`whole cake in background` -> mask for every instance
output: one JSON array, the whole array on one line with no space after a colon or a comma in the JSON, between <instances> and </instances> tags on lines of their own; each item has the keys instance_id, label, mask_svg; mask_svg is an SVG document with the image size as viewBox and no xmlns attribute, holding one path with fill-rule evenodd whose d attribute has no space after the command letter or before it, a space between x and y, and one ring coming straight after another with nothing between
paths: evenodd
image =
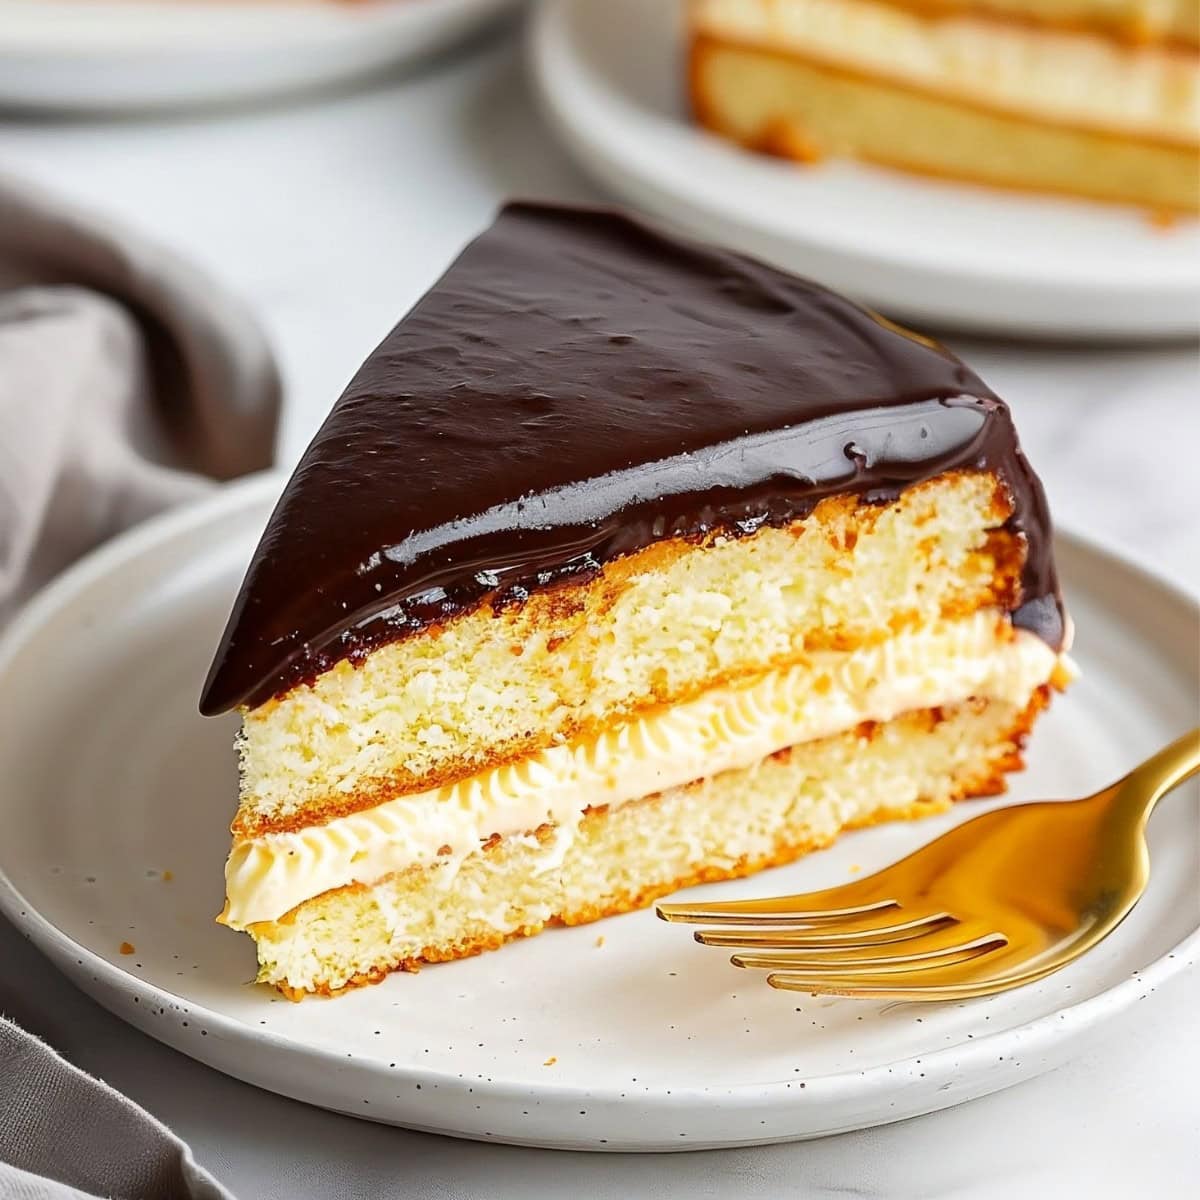
<instances>
[{"instance_id":1,"label":"whole cake in background","mask_svg":"<svg viewBox=\"0 0 1200 1200\"><path fill-rule=\"evenodd\" d=\"M573 924L628 911L695 881L739 877L826 844L845 828L940 810L958 798L1001 791L1037 712L1065 676L1066 621L1057 591L1044 494L1021 453L1007 407L953 355L818 286L733 253L675 240L617 213L514 203L470 246L361 367L302 459L255 552L205 687L204 712L241 707L241 789L222 920L256 938L261 977L289 994L330 993L401 968L473 954L556 922Z\"/></svg>"},{"instance_id":2,"label":"whole cake in background","mask_svg":"<svg viewBox=\"0 0 1200 1200\"><path fill-rule=\"evenodd\" d=\"M937 176L1142 205L1169 213L1200 210L1200 4L1195 0L687 0L690 48L689 89L699 122L739 143L805 161L845 155Z\"/></svg>"}]
</instances>

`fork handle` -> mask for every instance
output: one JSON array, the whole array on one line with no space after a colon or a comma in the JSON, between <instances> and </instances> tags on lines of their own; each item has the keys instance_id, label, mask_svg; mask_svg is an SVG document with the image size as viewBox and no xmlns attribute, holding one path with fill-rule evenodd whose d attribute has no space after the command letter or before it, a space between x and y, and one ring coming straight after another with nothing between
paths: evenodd
<instances>
[{"instance_id":1,"label":"fork handle","mask_svg":"<svg viewBox=\"0 0 1200 1200\"><path fill-rule=\"evenodd\" d=\"M1200 771L1200 727L1196 727L1152 756L1131 772L1117 785L1121 792L1130 797L1142 810L1142 821L1148 819L1159 799L1167 793Z\"/></svg>"}]
</instances>

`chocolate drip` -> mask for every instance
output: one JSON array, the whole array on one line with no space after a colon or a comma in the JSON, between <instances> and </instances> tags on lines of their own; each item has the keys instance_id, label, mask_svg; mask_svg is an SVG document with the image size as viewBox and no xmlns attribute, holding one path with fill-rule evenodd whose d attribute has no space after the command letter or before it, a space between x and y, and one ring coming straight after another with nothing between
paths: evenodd
<instances>
[{"instance_id":1,"label":"chocolate drip","mask_svg":"<svg viewBox=\"0 0 1200 1200\"><path fill-rule=\"evenodd\" d=\"M826 495L847 492L884 503L912 484L957 466L996 470L1014 496L1013 526L1028 542L1022 599L1013 619L1057 648L1064 636L1044 494L1021 453L1007 408L968 368L938 344L895 327L822 288L739 255L671 239L617 213L510 204L365 362L304 455L268 524L245 579L205 686L202 712L262 703L334 665L469 610L493 594L500 604L581 575L666 537L698 537L717 529L739 535L806 515Z\"/></svg>"}]
</instances>

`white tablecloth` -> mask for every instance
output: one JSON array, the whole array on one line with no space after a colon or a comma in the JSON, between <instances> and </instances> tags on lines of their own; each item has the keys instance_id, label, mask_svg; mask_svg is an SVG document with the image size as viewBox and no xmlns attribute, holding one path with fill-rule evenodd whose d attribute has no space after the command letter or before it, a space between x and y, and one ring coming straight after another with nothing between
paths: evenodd
<instances>
[{"instance_id":1,"label":"white tablecloth","mask_svg":"<svg viewBox=\"0 0 1200 1200\"><path fill-rule=\"evenodd\" d=\"M0 928L0 972L20 981L28 1008L15 1014L87 1069L100 1074L174 1127L205 1165L244 1200L397 1196L538 1200L574 1192L587 1197L842 1196L994 1198L1190 1196L1200 1173L1200 975L1182 980L1137 1005L1103 1045L1050 1076L956 1109L892 1127L794 1146L670 1156L589 1156L453 1142L325 1114L224 1078L127 1028L69 986L6 926ZM511 38L404 80L284 106L178 120L0 124L0 166L39 179L133 221L192 255L257 306L282 358L289 399L281 442L281 461L293 462L359 361L508 194L590 201L599 195L566 161L538 118L522 80L516 44ZM1200 592L1194 456L1200 444L1195 348L1088 349L973 342L956 346L1014 406L1026 446L1047 486L1057 519L1117 547L1130 547Z\"/></svg>"}]
</instances>

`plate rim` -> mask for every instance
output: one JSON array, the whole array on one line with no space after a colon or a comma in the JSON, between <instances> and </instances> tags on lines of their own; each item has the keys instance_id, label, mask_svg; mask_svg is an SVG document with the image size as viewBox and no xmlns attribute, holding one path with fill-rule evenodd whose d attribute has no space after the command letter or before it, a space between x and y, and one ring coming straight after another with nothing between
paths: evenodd
<instances>
[{"instance_id":1,"label":"plate rim","mask_svg":"<svg viewBox=\"0 0 1200 1200\"><path fill-rule=\"evenodd\" d=\"M72 983L123 1020L166 1044L227 1074L236 1074L201 1055L194 1043L170 1039L144 1013L119 1010L105 993L153 1000L153 1006L183 1006L233 1044L291 1054L316 1065L345 1065L339 1052L254 1026L126 971L59 929L10 881L0 855L0 911ZM24 604L0 635L0 679L30 634L80 593L134 557L276 496L286 481L287 473L270 469L218 487L208 496L156 515L85 554ZM927 1091L955 1076L977 1072L1006 1045L1019 1045L1026 1056L1053 1041L1059 1046L1094 1023L1117 1018L1145 993L1190 969L1200 954L1200 920L1192 931L1134 974L1096 994L1017 1025L925 1052L919 1059ZM677 1113L722 1102L740 1107L788 1105L817 1106L869 1091L888 1076L911 1074L915 1059L909 1055L864 1069L805 1076L805 1090L797 1093L785 1079L712 1086L689 1085L639 1094L638 1103L646 1108ZM1055 536L1084 553L1133 572L1200 619L1200 601L1186 587L1135 553L1108 548L1086 534L1060 526ZM534 1085L501 1079L472 1081L475 1091L497 1101L533 1094L617 1102L617 1091L546 1079ZM355 1056L358 1067L383 1080L459 1084L456 1075L408 1064L391 1068L373 1058ZM272 1088L249 1072L239 1077L256 1086ZM751 1145L753 1138L721 1145ZM770 1142L793 1140L776 1136ZM552 1145L535 1139L530 1144Z\"/></svg>"},{"instance_id":2,"label":"plate rim","mask_svg":"<svg viewBox=\"0 0 1200 1200\"><path fill-rule=\"evenodd\" d=\"M301 21L284 45L308 42L331 31L347 30L376 32L409 26L421 16L408 0L365 0L359 3L347 3L343 0L242 0L236 9L216 10L210 0L178 0L175 4L157 0L96 0L88 4L77 0L47 0L34 19L50 24L58 10L87 12L87 20L98 19L108 10L119 13L130 25L145 17L154 25L154 36L130 45L111 42L62 41L51 44L0 37L0 55L16 50L61 58L74 66L119 59L146 59L172 53L191 58L210 52L218 43L215 39L196 46L186 38L170 32L172 9L181 8L193 20L213 16L231 33L258 28L257 22L286 26L288 17L300 13ZM515 6L520 0L451 0L448 18L482 21ZM6 11L27 10L29 5L18 0L0 0L0 19ZM430 11L445 0L428 0Z\"/></svg>"},{"instance_id":3,"label":"plate rim","mask_svg":"<svg viewBox=\"0 0 1200 1200\"><path fill-rule=\"evenodd\" d=\"M164 114L235 107L266 98L299 96L391 69L419 67L508 17L523 0L376 0L363 4L308 0L303 3L255 0L244 6L213 6L201 0L186 0L184 32L173 32L172 5L156 0L103 0L98 6L78 0L53 0L63 14L82 11L88 23L99 20L106 9L116 11L132 35L125 39L44 36L56 16L51 9L27 19L29 25L0 36L0 64L13 77L0 80L0 112L97 115ZM0 19L18 7L18 0L0 0ZM262 47L285 52L281 60L262 60ZM21 11L43 7L20 4ZM214 62L221 68L212 82ZM204 37L191 36L199 25ZM308 65L298 68L291 57Z\"/></svg>"},{"instance_id":4,"label":"plate rim","mask_svg":"<svg viewBox=\"0 0 1200 1200\"><path fill-rule=\"evenodd\" d=\"M566 99L554 82L569 43L576 12L586 6L586 0L542 0L533 7L526 31L526 53L540 109L580 167L593 179L601 178L607 191L627 197L656 196L655 217L695 229L692 214L699 214L702 224L771 239L798 251L830 255L863 269L877 265L960 287L990 285L1024 289L1053 287L1064 297L1085 298L1099 289L1132 306L1147 300L1185 306L1200 295L1195 275L1181 264L1176 272L1156 275L1148 271L1118 280L1103 271L1103 255L1097 255L1067 280L1034 261L990 260L983 268L955 259L934 261L898 244L861 248L850 233L838 237L825 228L815 235L757 217L743 218L707 192L691 193L684 203L691 212L667 218L663 209L680 206L679 190L667 176L647 174L632 154L623 153L597 134L595 123L578 121L579 105ZM1196 322L1165 329L1131 325L1123 336L1135 340L1194 338ZM1018 209L1048 199L1037 193L1008 192L999 188L986 190L995 198L1008 200ZM960 313L961 328L1004 331L1022 328L1020 320L974 324ZM942 181L949 198L964 187L979 192L978 185ZM713 135L688 127L692 139L719 142ZM1040 337L1061 337L1066 326L1042 329ZM884 171L866 164L849 162L860 171ZM1109 336L1109 322L1092 337ZM941 316L938 321L951 325L951 317ZM1077 203L1093 208L1085 199Z\"/></svg>"}]
</instances>

